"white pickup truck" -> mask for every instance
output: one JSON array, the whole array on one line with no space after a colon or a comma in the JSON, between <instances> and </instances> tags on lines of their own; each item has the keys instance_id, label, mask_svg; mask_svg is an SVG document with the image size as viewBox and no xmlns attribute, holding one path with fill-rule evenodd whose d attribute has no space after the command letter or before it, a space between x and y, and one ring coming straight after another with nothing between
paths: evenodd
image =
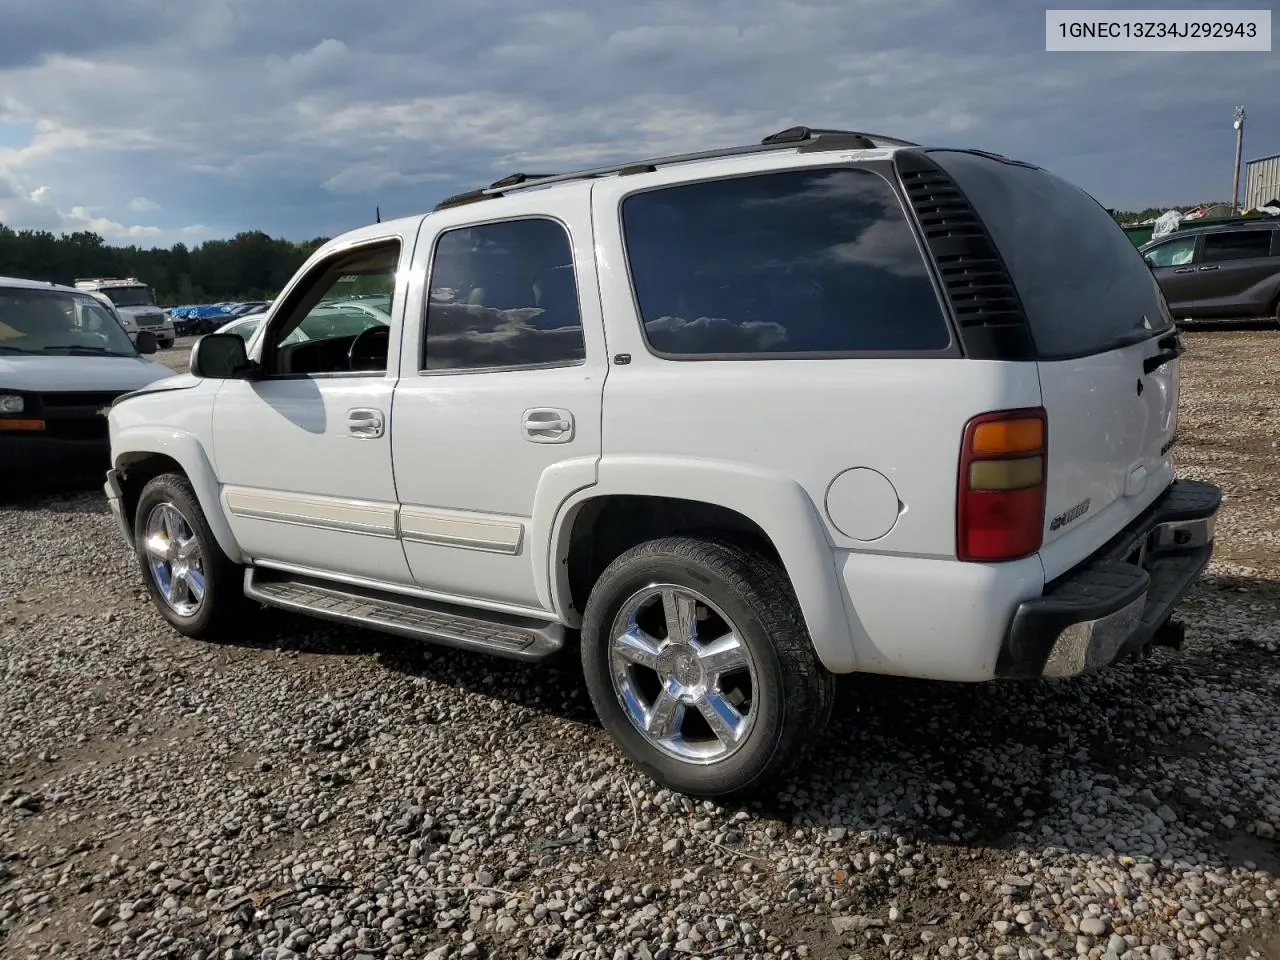
<instances>
[{"instance_id":1,"label":"white pickup truck","mask_svg":"<svg viewBox=\"0 0 1280 960\"><path fill-rule=\"evenodd\" d=\"M1082 190L1035 166L971 150L929 149L878 135L793 128L752 145L554 176L515 175L413 217L370 225L328 242L299 270L248 343L234 334L204 336L192 349L191 372L122 398L109 414L113 458L106 491L157 607L180 632L197 638L233 629L255 602L474 651L535 662L577 648L599 718L629 759L661 783L690 795L725 796L766 788L798 760L829 718L836 675L861 672L968 682L1077 675L1183 640L1173 609L1209 561L1220 490L1174 477L1180 338L1149 268L1108 214ZM386 320L349 305L378 294Z\"/></svg>"}]
</instances>

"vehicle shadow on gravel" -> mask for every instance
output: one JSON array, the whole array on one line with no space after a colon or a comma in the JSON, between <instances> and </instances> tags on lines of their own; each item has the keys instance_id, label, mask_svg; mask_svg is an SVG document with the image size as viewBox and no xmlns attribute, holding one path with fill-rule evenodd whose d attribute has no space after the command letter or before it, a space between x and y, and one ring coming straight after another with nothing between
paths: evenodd
<instances>
[{"instance_id":1,"label":"vehicle shadow on gravel","mask_svg":"<svg viewBox=\"0 0 1280 960\"><path fill-rule=\"evenodd\" d=\"M1280 874L1280 852L1274 839L1251 830L1267 804L1280 804L1275 785L1280 782L1268 744L1280 741L1274 704L1280 700L1280 580L1211 573L1184 603L1190 638L1183 653L1158 652L1140 664L1122 664L1096 677L1055 682L952 684L869 676L841 678L834 717L794 779L780 794L745 806L750 815L800 827L858 831L892 830L971 855L984 848L1038 850L1049 844L1077 852L1182 856L1200 854L1232 865L1252 863ZM228 648L285 651L304 656L372 657L385 670L509 703L537 716L589 729L606 744L585 689L573 645L554 663L530 666L275 611L263 611ZM107 515L102 492L66 477L58 487L0 505L4 510Z\"/></svg>"},{"instance_id":2,"label":"vehicle shadow on gravel","mask_svg":"<svg viewBox=\"0 0 1280 960\"><path fill-rule=\"evenodd\" d=\"M42 479L36 483L25 479L21 487L14 485L0 487L0 510L16 512L91 513L109 514L106 498L102 491L103 480L101 474L82 475L72 474Z\"/></svg>"},{"instance_id":3,"label":"vehicle shadow on gravel","mask_svg":"<svg viewBox=\"0 0 1280 960\"><path fill-rule=\"evenodd\" d=\"M1190 635L1183 653L1157 652L1141 663L1123 663L1096 677L1061 681L955 684L870 676L841 677L835 713L795 780L778 794L743 806L748 813L795 827L861 831L888 830L955 849L962 859L990 849L1037 851L1049 846L1077 853L1198 858L1280 872L1280 847L1248 831L1268 797L1265 781L1241 781L1239 769L1280 735L1273 709L1262 717L1250 743L1220 721L1222 700L1280 697L1276 654L1209 633L1218 608L1246 591L1257 600L1259 624L1280 608L1280 583L1219 575L1189 598ZM373 655L384 669L506 702L539 715L594 729L604 741L577 665L576 649L567 649L558 663L530 666L370 633L274 612L241 646L290 649L302 654ZM1250 714L1248 701L1232 712Z\"/></svg>"}]
</instances>

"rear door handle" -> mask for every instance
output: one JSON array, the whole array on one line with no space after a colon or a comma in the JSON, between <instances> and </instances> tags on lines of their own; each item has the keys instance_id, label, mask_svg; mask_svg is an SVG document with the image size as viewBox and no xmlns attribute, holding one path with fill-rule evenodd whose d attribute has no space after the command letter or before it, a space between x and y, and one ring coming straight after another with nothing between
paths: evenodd
<instances>
[{"instance_id":1,"label":"rear door handle","mask_svg":"<svg viewBox=\"0 0 1280 960\"><path fill-rule=\"evenodd\" d=\"M1197 269L1202 272L1219 270L1221 266L1217 265L1208 265L1206 266L1201 266Z\"/></svg>"},{"instance_id":2,"label":"rear door handle","mask_svg":"<svg viewBox=\"0 0 1280 960\"><path fill-rule=\"evenodd\" d=\"M1182 268L1175 268L1172 272L1176 274L1183 274L1190 273L1194 272L1194 268L1188 267Z\"/></svg>"},{"instance_id":3,"label":"rear door handle","mask_svg":"<svg viewBox=\"0 0 1280 960\"><path fill-rule=\"evenodd\" d=\"M532 408L524 411L522 418L522 428L526 439L532 442L547 443L564 443L570 441L574 434L574 418L570 411L558 408Z\"/></svg>"},{"instance_id":4,"label":"rear door handle","mask_svg":"<svg viewBox=\"0 0 1280 960\"><path fill-rule=\"evenodd\" d=\"M382 412L376 409L368 408L356 408L348 411L347 416L348 433L355 437L365 439L382 437L384 430L384 421Z\"/></svg>"}]
</instances>

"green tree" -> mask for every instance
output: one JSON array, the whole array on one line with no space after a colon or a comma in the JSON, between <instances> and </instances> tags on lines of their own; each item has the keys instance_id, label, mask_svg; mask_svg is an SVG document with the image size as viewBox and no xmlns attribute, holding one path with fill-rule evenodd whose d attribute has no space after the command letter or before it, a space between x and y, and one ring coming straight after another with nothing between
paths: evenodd
<instances>
[{"instance_id":1,"label":"green tree","mask_svg":"<svg viewBox=\"0 0 1280 960\"><path fill-rule=\"evenodd\" d=\"M228 240L214 240L189 248L181 242L170 248L141 248L135 245L121 247L108 245L102 237L86 230L58 235L47 231L15 230L0 223L0 275L68 284L81 277L135 277L153 287L159 303L167 305L274 298L307 258L328 238L317 238L299 243L272 237L260 231L246 231Z\"/></svg>"}]
</instances>

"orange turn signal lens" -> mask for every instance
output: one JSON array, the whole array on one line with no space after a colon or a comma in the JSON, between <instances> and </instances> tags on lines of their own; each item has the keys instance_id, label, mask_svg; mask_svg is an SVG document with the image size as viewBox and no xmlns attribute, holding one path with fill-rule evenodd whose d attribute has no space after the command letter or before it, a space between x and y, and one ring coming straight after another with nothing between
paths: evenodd
<instances>
[{"instance_id":1,"label":"orange turn signal lens","mask_svg":"<svg viewBox=\"0 0 1280 960\"><path fill-rule=\"evenodd\" d=\"M1004 491L1021 489L1038 485L1043 481L1043 462L1040 456L1000 460L973 461L969 466L969 489L977 491Z\"/></svg>"},{"instance_id":2,"label":"orange turn signal lens","mask_svg":"<svg viewBox=\"0 0 1280 960\"><path fill-rule=\"evenodd\" d=\"M45 421L38 419L8 419L0 418L0 431L15 431L34 432L43 431L45 428Z\"/></svg>"},{"instance_id":3,"label":"orange turn signal lens","mask_svg":"<svg viewBox=\"0 0 1280 960\"><path fill-rule=\"evenodd\" d=\"M971 451L975 455L986 456L1035 452L1044 449L1044 422L1038 418L1020 418L980 423L973 429Z\"/></svg>"}]
</instances>

